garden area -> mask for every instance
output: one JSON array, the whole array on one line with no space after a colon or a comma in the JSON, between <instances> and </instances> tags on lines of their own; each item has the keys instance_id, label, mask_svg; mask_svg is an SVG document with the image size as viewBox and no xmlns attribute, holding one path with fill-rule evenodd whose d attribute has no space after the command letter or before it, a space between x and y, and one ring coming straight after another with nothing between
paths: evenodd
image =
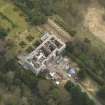
<instances>
[{"instance_id":1,"label":"garden area","mask_svg":"<svg viewBox=\"0 0 105 105\"><path fill-rule=\"evenodd\" d=\"M26 17L23 11L11 2L6 1L2 0L0 0L0 32L1 38L4 38L7 45L7 49L8 49L7 53L7 57L9 57L16 56L22 52L26 51L26 52L28 51L29 52L30 47L31 49L31 50L35 48L36 46L35 47L36 40L37 42L40 38L43 32L40 32L35 25L33 28L26 20Z\"/></svg>"}]
</instances>

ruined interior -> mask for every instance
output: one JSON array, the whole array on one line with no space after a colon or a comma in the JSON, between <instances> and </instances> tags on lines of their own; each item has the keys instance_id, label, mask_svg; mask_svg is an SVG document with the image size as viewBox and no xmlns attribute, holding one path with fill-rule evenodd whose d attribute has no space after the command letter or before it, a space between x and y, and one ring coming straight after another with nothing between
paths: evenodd
<instances>
[{"instance_id":1,"label":"ruined interior","mask_svg":"<svg viewBox=\"0 0 105 105\"><path fill-rule=\"evenodd\" d=\"M62 52L65 47L65 43L64 43L59 39L55 36L53 35L51 35L47 33L47 37L42 41L42 42L36 49L26 56L25 61L25 63L26 61L28 65L32 66L32 67L34 71L35 72L39 73L42 69L44 69L45 66L46 68L46 63L53 57L55 57L59 55L58 53ZM46 35L46 34L43 36L44 38Z\"/></svg>"}]
</instances>

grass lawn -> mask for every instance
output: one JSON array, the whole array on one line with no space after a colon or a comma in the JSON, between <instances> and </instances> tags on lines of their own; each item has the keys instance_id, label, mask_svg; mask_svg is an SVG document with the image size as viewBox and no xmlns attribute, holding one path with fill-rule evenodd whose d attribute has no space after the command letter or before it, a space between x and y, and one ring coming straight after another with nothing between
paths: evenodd
<instances>
[{"instance_id":1,"label":"grass lawn","mask_svg":"<svg viewBox=\"0 0 105 105\"><path fill-rule=\"evenodd\" d=\"M5 4L4 0L0 0L0 8L4 7L4 6L6 3Z\"/></svg>"}]
</instances>

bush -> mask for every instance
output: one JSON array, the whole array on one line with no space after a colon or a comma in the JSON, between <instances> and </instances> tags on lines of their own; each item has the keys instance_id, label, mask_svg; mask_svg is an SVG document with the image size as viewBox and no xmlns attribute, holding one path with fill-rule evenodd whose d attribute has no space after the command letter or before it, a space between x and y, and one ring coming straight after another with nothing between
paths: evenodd
<instances>
[{"instance_id":1,"label":"bush","mask_svg":"<svg viewBox=\"0 0 105 105\"><path fill-rule=\"evenodd\" d=\"M7 35L7 31L5 29L1 28L0 29L0 38L2 39L6 37Z\"/></svg>"},{"instance_id":2,"label":"bush","mask_svg":"<svg viewBox=\"0 0 105 105\"><path fill-rule=\"evenodd\" d=\"M29 52L33 51L34 48L31 46L29 46L26 50L26 52L31 53Z\"/></svg>"},{"instance_id":3,"label":"bush","mask_svg":"<svg viewBox=\"0 0 105 105\"><path fill-rule=\"evenodd\" d=\"M34 47L35 45L35 47L40 45L42 43L38 40L34 42L36 43L33 44Z\"/></svg>"},{"instance_id":4,"label":"bush","mask_svg":"<svg viewBox=\"0 0 105 105\"><path fill-rule=\"evenodd\" d=\"M34 41L34 37L29 34L26 38L30 43L33 39Z\"/></svg>"},{"instance_id":5,"label":"bush","mask_svg":"<svg viewBox=\"0 0 105 105\"><path fill-rule=\"evenodd\" d=\"M24 41L22 41L18 44L23 48L24 48L26 44Z\"/></svg>"},{"instance_id":6,"label":"bush","mask_svg":"<svg viewBox=\"0 0 105 105\"><path fill-rule=\"evenodd\" d=\"M85 70L80 70L78 73L78 75L81 81L82 80L86 77L86 75Z\"/></svg>"}]
</instances>

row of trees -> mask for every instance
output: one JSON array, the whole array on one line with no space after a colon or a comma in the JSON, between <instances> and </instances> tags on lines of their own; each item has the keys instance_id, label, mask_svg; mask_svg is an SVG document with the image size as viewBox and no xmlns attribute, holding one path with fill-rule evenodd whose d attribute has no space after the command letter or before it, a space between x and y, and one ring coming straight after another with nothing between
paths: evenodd
<instances>
[{"instance_id":1,"label":"row of trees","mask_svg":"<svg viewBox=\"0 0 105 105\"><path fill-rule=\"evenodd\" d=\"M20 8L21 8L26 15L27 16L27 20L32 24L35 25L39 25L45 23L47 19L47 16L52 15L53 11L53 0L13 0L14 3Z\"/></svg>"}]
</instances>

